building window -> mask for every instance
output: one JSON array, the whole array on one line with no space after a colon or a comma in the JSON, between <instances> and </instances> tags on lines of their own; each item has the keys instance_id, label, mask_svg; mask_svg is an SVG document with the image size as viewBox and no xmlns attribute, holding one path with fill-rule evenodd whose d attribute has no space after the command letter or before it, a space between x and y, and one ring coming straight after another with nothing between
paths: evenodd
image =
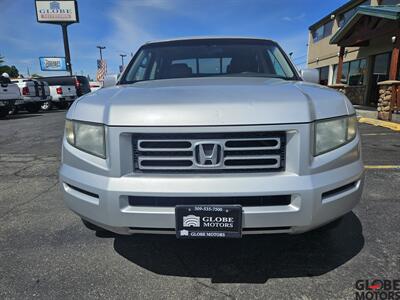
<instances>
[{"instance_id":1,"label":"building window","mask_svg":"<svg viewBox=\"0 0 400 300\"><path fill-rule=\"evenodd\" d=\"M389 76L390 61L391 57L390 52L386 53L382 54L376 55L374 59L373 78L374 81L377 82L388 80Z\"/></svg>"},{"instance_id":2,"label":"building window","mask_svg":"<svg viewBox=\"0 0 400 300\"><path fill-rule=\"evenodd\" d=\"M341 79L341 83L346 84L348 83L349 76L348 78L349 72L349 68L350 64L349 62L345 62L344 64L343 62L343 66Z\"/></svg>"},{"instance_id":3,"label":"building window","mask_svg":"<svg viewBox=\"0 0 400 300\"><path fill-rule=\"evenodd\" d=\"M367 73L367 68L366 59L358 59L360 60L351 61L349 65L348 82L349 85L364 85L364 83Z\"/></svg>"},{"instance_id":4,"label":"building window","mask_svg":"<svg viewBox=\"0 0 400 300\"><path fill-rule=\"evenodd\" d=\"M329 66L325 66L318 69L319 71L319 83L322 85L328 85L329 70Z\"/></svg>"},{"instance_id":5,"label":"building window","mask_svg":"<svg viewBox=\"0 0 400 300\"><path fill-rule=\"evenodd\" d=\"M324 26L321 26L319 27L312 32L313 39L314 43L322 39L323 38Z\"/></svg>"},{"instance_id":6,"label":"building window","mask_svg":"<svg viewBox=\"0 0 400 300\"><path fill-rule=\"evenodd\" d=\"M339 24L338 22L339 27L343 27L353 16L356 12L359 6L364 5L369 5L371 4L371 0L366 0L368 1L365 1L359 5L347 11L341 15L339 17Z\"/></svg>"},{"instance_id":7,"label":"building window","mask_svg":"<svg viewBox=\"0 0 400 300\"><path fill-rule=\"evenodd\" d=\"M351 85L351 86L364 85L367 73L367 66L366 59L360 59L352 61L343 63L343 67L341 79L341 83ZM337 71L337 65L338 64L334 65L334 69L332 83L336 83Z\"/></svg>"},{"instance_id":8,"label":"building window","mask_svg":"<svg viewBox=\"0 0 400 300\"><path fill-rule=\"evenodd\" d=\"M317 42L322 39L332 34L333 22L334 21L330 21L330 22L320 26L312 32L313 40L315 42Z\"/></svg>"}]
</instances>

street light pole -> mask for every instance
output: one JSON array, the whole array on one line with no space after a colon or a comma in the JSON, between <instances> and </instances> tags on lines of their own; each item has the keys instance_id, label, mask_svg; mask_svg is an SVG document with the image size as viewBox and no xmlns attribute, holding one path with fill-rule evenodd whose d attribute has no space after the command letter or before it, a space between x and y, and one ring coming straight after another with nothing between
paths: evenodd
<instances>
[{"instance_id":1,"label":"street light pole","mask_svg":"<svg viewBox=\"0 0 400 300\"><path fill-rule=\"evenodd\" d=\"M124 57L128 56L125 54L120 54L122 62L122 69L124 66Z\"/></svg>"},{"instance_id":2,"label":"street light pole","mask_svg":"<svg viewBox=\"0 0 400 300\"><path fill-rule=\"evenodd\" d=\"M99 49L100 53L100 60L103 60L102 55L102 50L106 49L106 47L104 46L95 46Z\"/></svg>"}]
</instances>

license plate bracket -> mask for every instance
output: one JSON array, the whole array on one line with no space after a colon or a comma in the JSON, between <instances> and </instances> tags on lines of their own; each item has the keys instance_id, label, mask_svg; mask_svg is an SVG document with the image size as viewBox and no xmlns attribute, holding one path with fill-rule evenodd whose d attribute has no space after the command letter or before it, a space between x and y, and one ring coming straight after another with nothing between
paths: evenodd
<instances>
[{"instance_id":1,"label":"license plate bracket","mask_svg":"<svg viewBox=\"0 0 400 300\"><path fill-rule=\"evenodd\" d=\"M182 239L188 238L192 239L201 238L240 238L242 235L242 209L241 205L179 205L175 207L176 230L176 237Z\"/></svg>"}]
</instances>

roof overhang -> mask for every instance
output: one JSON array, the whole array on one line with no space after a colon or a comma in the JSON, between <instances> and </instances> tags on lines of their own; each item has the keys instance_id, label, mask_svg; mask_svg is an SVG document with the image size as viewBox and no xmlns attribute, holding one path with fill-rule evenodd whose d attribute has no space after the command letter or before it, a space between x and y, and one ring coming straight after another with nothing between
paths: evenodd
<instances>
[{"instance_id":1,"label":"roof overhang","mask_svg":"<svg viewBox=\"0 0 400 300\"><path fill-rule=\"evenodd\" d=\"M385 34L394 31L394 32L399 30L400 10L400 5L390 5L385 6L360 6L357 11L351 19L340 29L333 36L330 41L330 44L336 44L342 46L365 46L367 41L373 36L365 36L364 39L353 39L353 44L345 39L348 39L349 35L361 35L357 27L359 27L361 22L364 21L369 22L364 18L371 17L368 19L372 20L372 24L365 24L366 29L365 33L369 32L370 34L378 24L377 20L385 19L385 20L397 22L397 26L390 26L390 28L386 28ZM384 33L382 31L380 34Z\"/></svg>"}]
</instances>

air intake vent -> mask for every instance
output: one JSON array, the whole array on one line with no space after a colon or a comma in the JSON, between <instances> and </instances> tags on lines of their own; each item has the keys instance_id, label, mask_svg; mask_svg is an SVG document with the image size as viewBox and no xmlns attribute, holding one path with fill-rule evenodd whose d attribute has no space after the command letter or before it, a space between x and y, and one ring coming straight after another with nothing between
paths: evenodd
<instances>
[{"instance_id":1,"label":"air intake vent","mask_svg":"<svg viewBox=\"0 0 400 300\"><path fill-rule=\"evenodd\" d=\"M163 197L141 196L128 196L130 206L159 207L174 207L178 205L241 205L244 207L269 206L288 206L291 202L291 195L276 195L272 196L267 196L227 197Z\"/></svg>"}]
</instances>

